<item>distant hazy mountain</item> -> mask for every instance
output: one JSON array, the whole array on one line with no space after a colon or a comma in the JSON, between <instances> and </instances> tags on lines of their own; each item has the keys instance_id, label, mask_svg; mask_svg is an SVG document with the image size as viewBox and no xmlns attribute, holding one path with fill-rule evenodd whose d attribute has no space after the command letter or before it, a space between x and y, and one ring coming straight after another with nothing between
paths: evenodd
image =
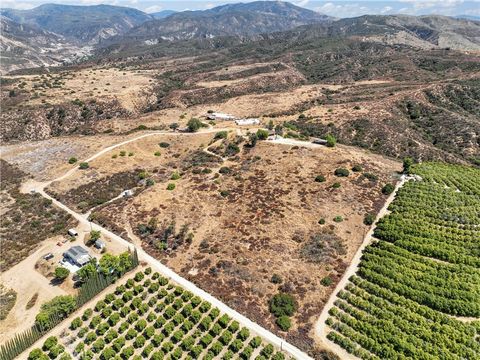
<instances>
[{"instance_id":1,"label":"distant hazy mountain","mask_svg":"<svg viewBox=\"0 0 480 360\"><path fill-rule=\"evenodd\" d=\"M170 41L180 37L181 31L175 32L175 37L170 33L171 38L164 36L154 36L160 31L154 25L167 23L171 24L171 19L183 14L179 13L171 16L162 22L156 21L146 23L139 27L135 28L124 36L112 38L112 43L105 47L96 51L99 56L151 56L160 57L164 55L186 55L194 51L198 52L234 48L241 44L248 44L248 50L264 53L265 44L274 44L280 50L286 51L289 47L308 43L319 38L338 39L352 39L358 42L374 42L386 45L399 45L428 50L434 48L449 48L453 50L468 51L480 51L480 22L441 16L423 16L419 17L400 15L367 15L359 17L336 20L322 21L313 24L301 26L286 31L264 32L250 36L219 36L211 38L203 33L204 37L194 37L188 41Z\"/></svg>"},{"instance_id":2,"label":"distant hazy mountain","mask_svg":"<svg viewBox=\"0 0 480 360\"><path fill-rule=\"evenodd\" d=\"M148 14L150 15L157 19L162 19L167 17L173 14L177 13L177 11L171 10L164 10L157 12Z\"/></svg>"},{"instance_id":3,"label":"distant hazy mountain","mask_svg":"<svg viewBox=\"0 0 480 360\"><path fill-rule=\"evenodd\" d=\"M153 17L141 11L130 8L105 5L85 6L60 5L56 4L45 4L29 10L2 9L1 14L15 22L35 27L61 35L80 44L96 44L107 38L117 35L122 34L128 30L146 21L153 19Z\"/></svg>"},{"instance_id":4,"label":"distant hazy mountain","mask_svg":"<svg viewBox=\"0 0 480 360\"><path fill-rule=\"evenodd\" d=\"M229 4L202 11L188 11L176 13L165 18L146 22L129 31L126 36L131 38L152 39L167 39L172 40L202 38L208 38L220 36L250 36L262 33L268 33L288 30L303 25L321 22L330 21L331 18L313 11L296 6L290 3L277 1L258 1L249 3Z\"/></svg>"},{"instance_id":5,"label":"distant hazy mountain","mask_svg":"<svg viewBox=\"0 0 480 360\"><path fill-rule=\"evenodd\" d=\"M480 16L466 15L459 15L455 16L455 18L471 20L476 21L480 21Z\"/></svg>"},{"instance_id":6,"label":"distant hazy mountain","mask_svg":"<svg viewBox=\"0 0 480 360\"><path fill-rule=\"evenodd\" d=\"M342 19L334 23L329 29L329 34L339 36L366 36L370 39L390 44L400 44L423 48L429 48L433 47L448 48L459 50L465 50L480 51L480 22L443 16L438 16L434 15L424 16L391 15L387 16L373 15L360 16L362 17L346 19Z\"/></svg>"},{"instance_id":7,"label":"distant hazy mountain","mask_svg":"<svg viewBox=\"0 0 480 360\"><path fill-rule=\"evenodd\" d=\"M318 37L343 38L354 38L360 41L372 41L390 45L402 45L425 49L438 48L449 48L454 50L471 51L480 51L480 22L436 15L428 16L386 15L367 15L353 18L345 18L329 23L304 26L286 32L270 34L266 37L279 42L300 42Z\"/></svg>"},{"instance_id":8,"label":"distant hazy mountain","mask_svg":"<svg viewBox=\"0 0 480 360\"><path fill-rule=\"evenodd\" d=\"M62 64L75 56L79 56L82 51L59 35L24 24L20 24L0 15L0 49L2 61L1 62L0 73L4 74L10 71L24 68L46 66L53 66Z\"/></svg>"}]
</instances>

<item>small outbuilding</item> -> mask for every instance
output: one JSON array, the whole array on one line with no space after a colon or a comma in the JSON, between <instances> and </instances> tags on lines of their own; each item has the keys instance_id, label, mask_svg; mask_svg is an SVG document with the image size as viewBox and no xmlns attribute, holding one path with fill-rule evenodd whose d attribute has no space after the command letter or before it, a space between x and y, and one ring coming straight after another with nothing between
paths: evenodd
<instances>
[{"instance_id":1,"label":"small outbuilding","mask_svg":"<svg viewBox=\"0 0 480 360\"><path fill-rule=\"evenodd\" d=\"M234 115L222 113L212 112L214 113L209 113L205 116L209 120L235 120L236 118Z\"/></svg>"},{"instance_id":2,"label":"small outbuilding","mask_svg":"<svg viewBox=\"0 0 480 360\"><path fill-rule=\"evenodd\" d=\"M133 190L129 189L124 191L123 190L122 196L125 197L130 197L134 195L134 194Z\"/></svg>"},{"instance_id":3,"label":"small outbuilding","mask_svg":"<svg viewBox=\"0 0 480 360\"><path fill-rule=\"evenodd\" d=\"M242 126L243 125L256 125L260 124L260 120L256 118L247 118L245 119L241 119L235 120L235 124L238 125Z\"/></svg>"},{"instance_id":4,"label":"small outbuilding","mask_svg":"<svg viewBox=\"0 0 480 360\"><path fill-rule=\"evenodd\" d=\"M78 231L77 233L76 229L72 229L74 228L68 230L68 234L73 237L74 237L78 236Z\"/></svg>"},{"instance_id":5,"label":"small outbuilding","mask_svg":"<svg viewBox=\"0 0 480 360\"><path fill-rule=\"evenodd\" d=\"M65 260L66 260L75 265L81 267L88 263L92 258L86 249L82 247L77 245L72 247L66 251L63 255Z\"/></svg>"}]
</instances>

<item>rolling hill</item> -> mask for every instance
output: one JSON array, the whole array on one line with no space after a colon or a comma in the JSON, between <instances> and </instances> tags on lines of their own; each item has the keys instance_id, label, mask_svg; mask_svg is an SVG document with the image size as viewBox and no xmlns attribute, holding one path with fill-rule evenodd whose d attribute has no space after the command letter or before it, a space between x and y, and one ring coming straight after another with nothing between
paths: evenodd
<instances>
[{"instance_id":1,"label":"rolling hill","mask_svg":"<svg viewBox=\"0 0 480 360\"><path fill-rule=\"evenodd\" d=\"M52 4L45 4L29 10L2 9L1 14L5 17L20 24L24 24L61 35L70 40L75 42L80 45L95 45L110 37L121 34L134 27L148 20L154 19L153 17L141 11L131 8L106 5L84 6L79 6Z\"/></svg>"},{"instance_id":2,"label":"rolling hill","mask_svg":"<svg viewBox=\"0 0 480 360\"><path fill-rule=\"evenodd\" d=\"M62 64L66 62L73 57L81 55L82 51L63 37L59 35L24 24L23 25L1 16L0 25L1 30L0 35L1 67L0 72L5 73L15 70L25 68L47 66L54 66Z\"/></svg>"}]
</instances>

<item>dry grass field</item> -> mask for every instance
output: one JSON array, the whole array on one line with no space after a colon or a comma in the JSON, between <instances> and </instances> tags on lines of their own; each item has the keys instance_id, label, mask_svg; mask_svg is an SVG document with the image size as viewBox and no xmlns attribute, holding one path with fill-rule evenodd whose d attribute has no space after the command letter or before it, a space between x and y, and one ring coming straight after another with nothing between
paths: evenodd
<instances>
[{"instance_id":1,"label":"dry grass field","mask_svg":"<svg viewBox=\"0 0 480 360\"><path fill-rule=\"evenodd\" d=\"M139 140L99 157L90 163L90 168L52 185L49 190L64 202L77 209L79 203L104 197L106 202L120 193L104 194L102 184L122 183L123 174L133 174L135 195L92 208L88 207L94 220L139 244L180 273L262 325L280 332L268 310L268 300L279 291L291 293L299 304L293 327L286 336L293 342L306 349L313 347L310 329L334 285L338 281L369 228L362 221L367 213L375 214L386 199L380 190L386 182L395 182L395 172L401 169L399 163L367 152L344 146L309 148L261 142L253 148L245 146L246 141L231 131L227 139L214 140L214 134L154 136ZM239 152L223 159L212 154L224 154L230 144L238 144ZM146 187L140 178L134 178L143 172L155 183ZM336 177L334 172L338 168L350 169L349 177ZM353 165L361 165L362 171L351 172ZM315 182L317 175L325 176L325 182ZM175 190L166 190L169 183L175 184ZM371 180L369 174L374 174L378 179ZM168 143L168 147L161 147L159 143ZM174 173L178 173L181 178L175 179ZM120 156L120 151L125 151L126 156ZM334 188L334 183L339 183L340 187Z\"/></svg>"},{"instance_id":2,"label":"dry grass field","mask_svg":"<svg viewBox=\"0 0 480 360\"><path fill-rule=\"evenodd\" d=\"M130 70L122 70L111 67L104 68L98 67L96 68L88 68L77 70L66 71L57 73L36 75L12 76L7 78L15 81L17 85L16 90L20 93L24 92L29 94L28 99L24 102L23 106L31 106L40 105L47 102L51 104L60 104L78 99L85 100L91 98L103 100L115 99L119 101L122 106L131 111L135 110L139 100L139 94L147 91L153 80L152 79L154 72L150 71Z\"/></svg>"}]
</instances>

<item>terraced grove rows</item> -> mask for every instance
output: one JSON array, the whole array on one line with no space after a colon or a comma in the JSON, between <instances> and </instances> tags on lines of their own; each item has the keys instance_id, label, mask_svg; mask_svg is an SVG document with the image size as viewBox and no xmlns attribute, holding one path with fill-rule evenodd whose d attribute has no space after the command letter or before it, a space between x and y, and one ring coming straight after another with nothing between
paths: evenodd
<instances>
[{"instance_id":1,"label":"terraced grove rows","mask_svg":"<svg viewBox=\"0 0 480 360\"><path fill-rule=\"evenodd\" d=\"M156 359L285 359L285 355L277 350L270 344L265 343L261 338L250 333L249 329L240 326L238 322L214 308L207 302L178 286L174 286L165 278L147 268L144 272L139 272L123 285L118 286L114 293L109 293L92 308L85 310L82 316L72 320L69 333L60 338L60 343L52 348L65 346L66 351L80 359ZM42 353L36 349L37 354Z\"/></svg>"},{"instance_id":2,"label":"terraced grove rows","mask_svg":"<svg viewBox=\"0 0 480 360\"><path fill-rule=\"evenodd\" d=\"M366 248L358 272L338 295L335 305L329 312L327 338L351 353L363 359L480 359L480 170L466 167L434 163L413 166L412 172L422 177L422 181L409 181L399 192L390 207L391 213L379 221L374 235L379 240Z\"/></svg>"}]
</instances>

